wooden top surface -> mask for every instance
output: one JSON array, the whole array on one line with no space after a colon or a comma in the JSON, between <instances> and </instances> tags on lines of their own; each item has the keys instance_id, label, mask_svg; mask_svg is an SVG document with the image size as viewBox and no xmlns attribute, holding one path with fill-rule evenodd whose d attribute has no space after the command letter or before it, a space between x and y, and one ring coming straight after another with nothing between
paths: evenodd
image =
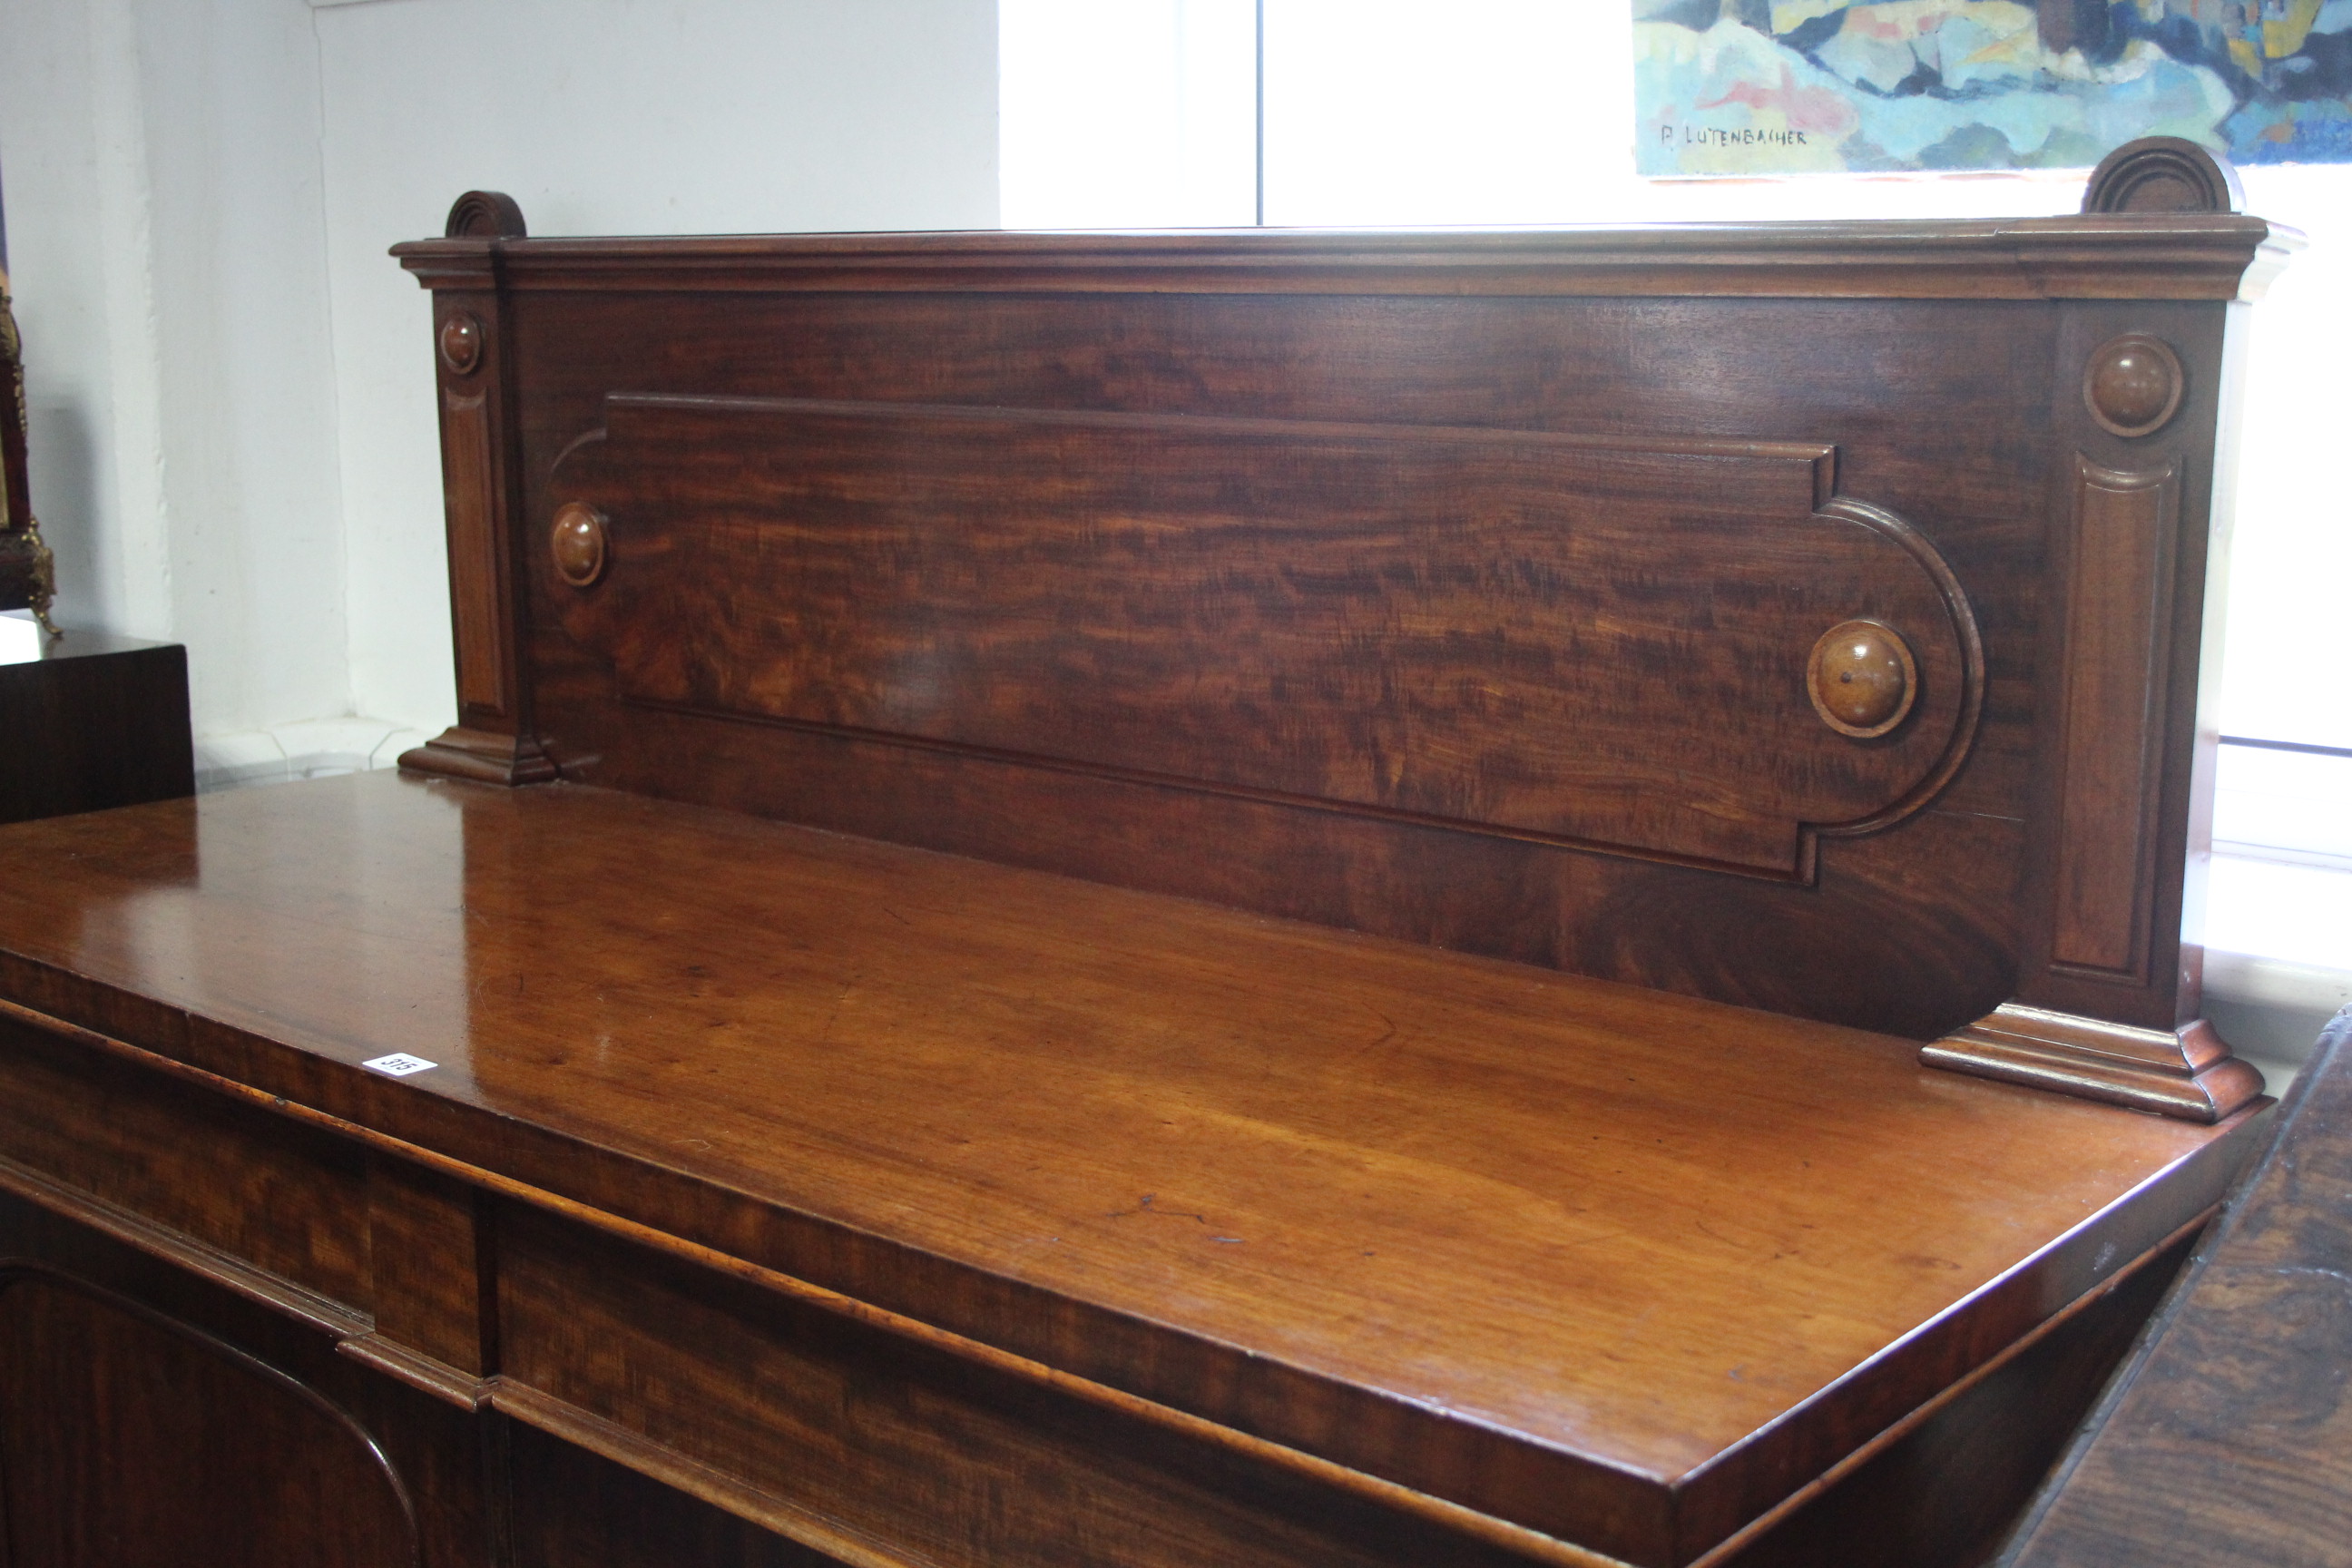
<instances>
[{"instance_id":1,"label":"wooden top surface","mask_svg":"<svg viewBox=\"0 0 2352 1568\"><path fill-rule=\"evenodd\" d=\"M393 250L427 285L463 284L495 249L501 280L509 288L1017 290L1033 289L1196 292L1762 296L2032 299L2255 299L2304 237L2295 230L2235 213L2144 213L1987 220L1859 220L1402 231L1266 229L1099 233L969 232L506 239L467 237L407 241Z\"/></svg>"},{"instance_id":2,"label":"wooden top surface","mask_svg":"<svg viewBox=\"0 0 2352 1568\"><path fill-rule=\"evenodd\" d=\"M2352 1013L2338 1015L2280 1110L2274 1141L2254 1166L2035 1507L2003 1561L2004 1568L2342 1568L2352 1563Z\"/></svg>"},{"instance_id":3,"label":"wooden top surface","mask_svg":"<svg viewBox=\"0 0 2352 1568\"><path fill-rule=\"evenodd\" d=\"M479 1166L1045 1362L1498 1513L1622 1552L1680 1558L1722 1536L2214 1202L2242 1118L2212 1130L1920 1068L1912 1042L569 784L510 791L375 774L210 796L0 830L0 996ZM397 1050L441 1064L397 1081L352 1065Z\"/></svg>"}]
</instances>

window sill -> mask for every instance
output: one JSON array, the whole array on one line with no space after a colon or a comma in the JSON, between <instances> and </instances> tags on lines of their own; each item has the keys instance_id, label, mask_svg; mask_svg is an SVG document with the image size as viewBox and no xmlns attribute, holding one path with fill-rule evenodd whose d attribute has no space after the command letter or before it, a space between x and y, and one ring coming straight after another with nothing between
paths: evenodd
<instances>
[{"instance_id":1,"label":"window sill","mask_svg":"<svg viewBox=\"0 0 2352 1568\"><path fill-rule=\"evenodd\" d=\"M2218 849L2212 859L2206 927L2205 1014L2237 1051L2263 1071L2273 1095L2283 1093L2305 1061L2331 1015L2352 1003L2352 866L2328 863L2322 856L2289 861L2250 847L2244 854Z\"/></svg>"}]
</instances>

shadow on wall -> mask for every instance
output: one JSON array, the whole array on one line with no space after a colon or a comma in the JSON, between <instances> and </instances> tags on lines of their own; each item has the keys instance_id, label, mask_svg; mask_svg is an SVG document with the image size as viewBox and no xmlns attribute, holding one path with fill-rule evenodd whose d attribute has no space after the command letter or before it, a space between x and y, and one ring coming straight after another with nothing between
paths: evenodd
<instances>
[{"instance_id":1,"label":"shadow on wall","mask_svg":"<svg viewBox=\"0 0 2352 1568\"><path fill-rule=\"evenodd\" d=\"M30 475L36 487L35 510L56 561L57 598L56 617L62 624L92 625L101 620L97 603L101 570L96 551L98 500L96 445L89 417L79 406L34 404L27 407L28 448L40 456Z\"/></svg>"}]
</instances>

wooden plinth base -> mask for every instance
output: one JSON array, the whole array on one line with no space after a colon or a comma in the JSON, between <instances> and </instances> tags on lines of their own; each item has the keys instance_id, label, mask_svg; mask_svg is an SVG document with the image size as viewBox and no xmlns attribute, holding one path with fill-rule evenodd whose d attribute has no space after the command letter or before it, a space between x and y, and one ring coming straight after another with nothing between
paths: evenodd
<instances>
[{"instance_id":1,"label":"wooden plinth base","mask_svg":"<svg viewBox=\"0 0 2352 1568\"><path fill-rule=\"evenodd\" d=\"M1922 1047L1921 1060L1932 1067L2021 1083L2200 1122L2216 1122L2262 1095L2265 1085L2258 1069L2233 1056L2228 1044L2202 1018L2171 1030L2137 1027L2011 1002L1959 1031Z\"/></svg>"},{"instance_id":2,"label":"wooden plinth base","mask_svg":"<svg viewBox=\"0 0 2352 1568\"><path fill-rule=\"evenodd\" d=\"M555 767L535 741L471 729L455 725L425 745L403 753L398 760L401 769L510 786L552 782L558 775Z\"/></svg>"}]
</instances>

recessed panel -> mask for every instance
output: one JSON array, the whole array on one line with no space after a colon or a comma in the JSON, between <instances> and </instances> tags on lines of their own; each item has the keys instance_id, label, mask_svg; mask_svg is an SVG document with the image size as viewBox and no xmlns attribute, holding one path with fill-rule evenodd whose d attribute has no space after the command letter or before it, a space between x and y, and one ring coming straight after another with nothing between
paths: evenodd
<instances>
[{"instance_id":1,"label":"recessed panel","mask_svg":"<svg viewBox=\"0 0 2352 1568\"><path fill-rule=\"evenodd\" d=\"M565 629L612 663L620 696L636 702L879 736L1063 767L1785 876L1803 874L1807 828L1865 821L1893 809L1947 758L1967 703L1966 639L1926 545L1886 515L1823 509L1833 478L1831 448L1790 443L1631 444L1540 432L803 401L612 396L605 430L559 464L552 493L605 514L610 561L598 583L559 589ZM1894 626L1920 658L1916 710L1892 733L1862 742L1824 726L1807 690L1807 660L1824 630L1858 616Z\"/></svg>"}]
</instances>

